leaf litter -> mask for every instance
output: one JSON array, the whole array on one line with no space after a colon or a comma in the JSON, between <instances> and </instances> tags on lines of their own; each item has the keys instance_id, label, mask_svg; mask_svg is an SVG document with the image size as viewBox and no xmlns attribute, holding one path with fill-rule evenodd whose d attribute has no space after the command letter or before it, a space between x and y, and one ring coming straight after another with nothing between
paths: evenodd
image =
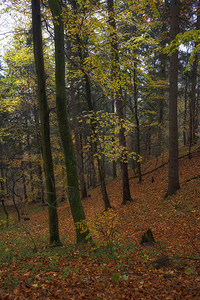
<instances>
[{"instance_id":1,"label":"leaf litter","mask_svg":"<svg viewBox=\"0 0 200 300\"><path fill-rule=\"evenodd\" d=\"M134 174L130 174L131 195L137 200L122 207L122 194L120 177L107 184L113 215L117 216L117 236L106 244L100 234L96 245L75 245L75 232L69 206L65 201L58 207L60 236L64 246L55 248L48 248L48 217L47 208L34 204L22 207L30 219L22 225L14 221L6 228L1 229L0 252L0 291L1 299L200 299L200 181L198 177L200 168L200 153L197 149L192 155L192 160L183 155L180 161L180 182L181 188L175 195L164 198L167 188L167 163L157 169L160 162L153 160L143 166L143 173L148 173L143 176L143 180L140 184ZM87 219L96 220L103 212L104 208L99 186L91 191L91 197L82 200ZM150 228L154 236L155 242L151 245L144 246L140 244L143 234ZM37 246L37 252L33 252L34 245L26 232L30 232ZM16 217L14 211L10 209L13 221Z\"/></svg>"}]
</instances>

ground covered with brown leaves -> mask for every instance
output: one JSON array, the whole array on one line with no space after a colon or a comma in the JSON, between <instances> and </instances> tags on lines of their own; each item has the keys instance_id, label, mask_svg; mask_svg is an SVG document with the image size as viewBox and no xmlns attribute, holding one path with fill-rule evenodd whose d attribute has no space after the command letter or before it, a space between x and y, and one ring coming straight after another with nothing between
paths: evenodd
<instances>
[{"instance_id":1,"label":"ground covered with brown leaves","mask_svg":"<svg viewBox=\"0 0 200 300\"><path fill-rule=\"evenodd\" d=\"M200 153L197 148L190 159L185 155L184 150L180 159L180 181L181 189L173 196L164 198L167 190L167 165L164 158L158 161L153 160L143 166L143 182L139 184L133 173L130 180L131 194L135 201L122 206L121 178L109 182L107 186L110 200L113 208L107 216L102 215L104 208L99 187L91 191L91 197L83 200L83 205L87 217L96 229L92 230L92 234L98 232L100 224L94 220L103 220L112 231L111 238L102 235L94 236L97 245L75 246L75 232L68 202L61 203L58 209L60 234L63 246L55 248L48 248L48 217L47 208L38 204L24 205L19 208L22 214L31 220L17 222L14 210L10 207L10 214L12 218L8 227L1 223L0 234L0 291L1 299L122 299L200 299ZM149 227L153 233L155 241L152 245L141 245L140 242L143 234ZM162 163L163 167L158 168Z\"/></svg>"}]
</instances>

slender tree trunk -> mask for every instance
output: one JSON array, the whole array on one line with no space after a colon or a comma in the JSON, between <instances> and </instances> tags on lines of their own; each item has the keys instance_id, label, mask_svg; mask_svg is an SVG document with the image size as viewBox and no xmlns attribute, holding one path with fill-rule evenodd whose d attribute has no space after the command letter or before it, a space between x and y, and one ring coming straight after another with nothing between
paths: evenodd
<instances>
[{"instance_id":1,"label":"slender tree trunk","mask_svg":"<svg viewBox=\"0 0 200 300\"><path fill-rule=\"evenodd\" d=\"M1 163L0 164L1 175L0 182L0 188L1 186L0 195L0 199L3 209L4 212L6 216L7 222L7 226L9 222L9 215L5 205L6 192L5 189L5 181L4 170L3 165L5 164ZM1 149L1 144L0 147Z\"/></svg>"},{"instance_id":2,"label":"slender tree trunk","mask_svg":"<svg viewBox=\"0 0 200 300\"><path fill-rule=\"evenodd\" d=\"M179 181L179 172L178 157L179 153L178 148L178 134L177 113L177 109L178 87L178 49L170 56L170 79L169 102L169 161L168 184L168 195L172 195L174 193L180 188ZM171 41L174 40L179 31L179 0L171 0L170 9L171 7L171 20L170 33Z\"/></svg>"},{"instance_id":3,"label":"slender tree trunk","mask_svg":"<svg viewBox=\"0 0 200 300\"><path fill-rule=\"evenodd\" d=\"M90 187L95 188L97 185L97 174L95 166L95 156L94 158L95 152L95 146L93 142L91 140L91 148L89 152L89 158L88 160L90 172L89 171L90 175Z\"/></svg>"},{"instance_id":4,"label":"slender tree trunk","mask_svg":"<svg viewBox=\"0 0 200 300\"><path fill-rule=\"evenodd\" d=\"M188 89L188 77L186 73L185 78L185 88L184 103L184 113L183 128L183 139L184 147L187 143L186 127L187 119L187 105Z\"/></svg>"},{"instance_id":5,"label":"slender tree trunk","mask_svg":"<svg viewBox=\"0 0 200 300\"><path fill-rule=\"evenodd\" d=\"M87 172L86 170L87 174L87 188L88 190L91 186L91 170L90 155L90 151L88 151L87 159L86 168Z\"/></svg>"},{"instance_id":6,"label":"slender tree trunk","mask_svg":"<svg viewBox=\"0 0 200 300\"><path fill-rule=\"evenodd\" d=\"M117 178L117 161L116 163L115 159L113 159L112 163L112 167L113 173L112 171L113 175L113 180ZM112 92L112 113L114 113L114 95ZM113 134L112 141L114 142L115 137L114 136L114 131L113 129Z\"/></svg>"},{"instance_id":7,"label":"slender tree trunk","mask_svg":"<svg viewBox=\"0 0 200 300\"><path fill-rule=\"evenodd\" d=\"M37 193L38 194L37 198L43 203L45 202L44 197L44 187L43 180L42 167L40 163L40 160L37 167L38 173L39 182L39 186L38 190L39 189Z\"/></svg>"},{"instance_id":8,"label":"slender tree trunk","mask_svg":"<svg viewBox=\"0 0 200 300\"><path fill-rule=\"evenodd\" d=\"M103 166L103 162L102 159L97 156L97 160L98 166L99 177L101 188L105 209L106 210L107 210L111 207L107 191L106 187L104 170ZM91 91L90 86L89 79L86 73L84 71L84 77L86 85L86 100L87 98L88 107L90 111L94 111L93 105L92 102ZM94 137L94 144L93 142L95 153L98 153L96 128L96 123L94 119L91 120L91 125L92 133Z\"/></svg>"},{"instance_id":9,"label":"slender tree trunk","mask_svg":"<svg viewBox=\"0 0 200 300\"><path fill-rule=\"evenodd\" d=\"M197 115L196 111L197 109L196 100L197 88L198 62L198 52L197 52L192 66L191 79L191 91L190 110L190 138L189 136L190 142L190 146L197 142L197 138L196 134L197 126L198 123L196 119L197 119ZM200 17L199 13L200 7L200 0L198 3L198 9L196 26L196 30L199 30L200 28ZM197 47L198 43L196 42L194 46Z\"/></svg>"},{"instance_id":10,"label":"slender tree trunk","mask_svg":"<svg viewBox=\"0 0 200 300\"><path fill-rule=\"evenodd\" d=\"M128 175L128 171L127 156L126 152L127 150L125 134L125 130L123 126L124 114L124 104L122 94L122 88L119 83L119 88L117 88L116 93L116 108L117 114L121 123L121 126L119 134L119 142L120 146L123 150L122 151L121 163L122 177L122 182L123 200L123 204L126 204L127 201L133 201L133 200L130 193L130 188ZM112 69L113 79L117 79L119 75L120 71L119 60L118 45L116 31L116 25L114 15L114 7L113 0L107 0L108 18L108 22L110 26L111 34L110 33L111 40L112 62L113 64Z\"/></svg>"},{"instance_id":11,"label":"slender tree trunk","mask_svg":"<svg viewBox=\"0 0 200 300\"><path fill-rule=\"evenodd\" d=\"M30 141L30 137L29 132L27 118L26 120L26 124L27 136L26 135L27 146L28 154L29 168L30 183L31 189L31 193L30 197L33 202L35 202L35 195L33 179L33 170L32 163L31 152Z\"/></svg>"},{"instance_id":12,"label":"slender tree trunk","mask_svg":"<svg viewBox=\"0 0 200 300\"><path fill-rule=\"evenodd\" d=\"M83 151L82 147L81 138L81 134L78 132L80 131L77 118L77 106L75 94L74 83L73 79L71 79L70 87L70 91L72 107L73 121L74 129L75 141L76 155L77 161L78 175L80 183L81 199L82 197L82 199L87 197L87 192L85 180L84 175L83 155L82 152Z\"/></svg>"},{"instance_id":13,"label":"slender tree trunk","mask_svg":"<svg viewBox=\"0 0 200 300\"><path fill-rule=\"evenodd\" d=\"M147 128L147 132L146 137L147 135L146 142L147 140L146 149L147 152L148 158L151 156L151 127L150 124Z\"/></svg>"},{"instance_id":14,"label":"slender tree trunk","mask_svg":"<svg viewBox=\"0 0 200 300\"><path fill-rule=\"evenodd\" d=\"M165 88L162 87L160 92L160 96L159 103L158 102L159 107L158 124L159 122L158 131L158 150L157 154L159 157L162 153L163 149L163 130L164 114L164 110L165 96L166 88L164 87ZM166 68L167 58L166 54L165 54L161 52L159 56L160 62L160 79L163 80L163 84L166 80ZM166 12L168 11L167 6L168 8L168 2L169 1L165 0L163 4L163 18L162 16L163 23L161 26L161 31L162 33L166 32L167 28L165 20L166 16ZM161 46L163 49L166 45L166 38L163 38L161 35Z\"/></svg>"},{"instance_id":15,"label":"slender tree trunk","mask_svg":"<svg viewBox=\"0 0 200 300\"><path fill-rule=\"evenodd\" d=\"M89 78L84 68L84 63L83 58L81 41L78 35L76 35L78 51L79 56L80 60L80 67L83 74L84 81L85 85L86 98L89 111L94 111L94 109L92 101L90 83ZM106 210L110 208L111 208L105 182L105 176L102 159L97 156L98 169L102 195L104 203L105 209ZM98 153L97 148L98 150L97 141L96 124L95 119L91 119L91 126L92 134L94 137L94 142L92 146L92 150L93 148L95 153ZM76 0L72 0L69 2L71 2L75 15L77 12L78 4Z\"/></svg>"},{"instance_id":16,"label":"slender tree trunk","mask_svg":"<svg viewBox=\"0 0 200 300\"><path fill-rule=\"evenodd\" d=\"M75 139L75 149L77 165L78 175L80 186L81 199L86 198L87 196L87 191L84 173L83 153L82 142L82 136L80 132L80 128L77 117L78 115L78 103L75 91L75 81L73 73L73 65L72 60L73 62L72 51L72 44L70 40L68 38L67 43L67 51L69 59L69 70L71 70L72 71L70 83L70 93L72 112L73 124L73 128Z\"/></svg>"},{"instance_id":17,"label":"slender tree trunk","mask_svg":"<svg viewBox=\"0 0 200 300\"><path fill-rule=\"evenodd\" d=\"M12 193L12 197L14 206L17 212L18 220L19 222L21 218L20 213L15 200L15 184L16 184L14 180L14 178L13 178Z\"/></svg>"},{"instance_id":18,"label":"slender tree trunk","mask_svg":"<svg viewBox=\"0 0 200 300\"><path fill-rule=\"evenodd\" d=\"M36 132L37 148L37 152L38 158L37 167L39 182L39 186L37 190L37 194L36 199L39 199L42 203L46 202L44 200L44 189L42 169L42 165L40 157L42 153L41 145L41 138L39 130L40 125L39 121L39 117L37 108L35 104L34 105L34 109L35 127Z\"/></svg>"},{"instance_id":19,"label":"slender tree trunk","mask_svg":"<svg viewBox=\"0 0 200 300\"><path fill-rule=\"evenodd\" d=\"M50 138L49 115L49 111L47 102L46 91L46 87L44 65L43 51L42 40L41 17L40 8L40 0L32 0L32 19L33 37L34 51L36 70L37 76L38 92L39 106L41 126L41 135L43 152L43 156L45 172L47 194L47 198L49 215L49 222L50 244L60 245L58 225L57 204L55 185L53 165L51 150Z\"/></svg>"},{"instance_id":20,"label":"slender tree trunk","mask_svg":"<svg viewBox=\"0 0 200 300\"><path fill-rule=\"evenodd\" d=\"M162 152L163 148L162 146L163 142L163 124L164 110L165 92L165 88L161 88L159 103L159 111L158 124L159 122L158 131L158 150L157 155L160 156ZM161 54L160 57L161 68L160 69L160 75L162 80L165 81L166 77L166 56L165 54Z\"/></svg>"},{"instance_id":21,"label":"slender tree trunk","mask_svg":"<svg viewBox=\"0 0 200 300\"><path fill-rule=\"evenodd\" d=\"M24 167L24 161L22 161L21 164L22 179L23 188L24 196L24 198L26 202L28 198L26 184L26 177Z\"/></svg>"},{"instance_id":22,"label":"slender tree trunk","mask_svg":"<svg viewBox=\"0 0 200 300\"><path fill-rule=\"evenodd\" d=\"M137 78L136 69L137 67L135 62L134 65L134 104L136 105L134 105L136 128L136 156L138 172L139 182L142 182L141 167L140 160L139 162L140 156L140 129L138 113L138 100L137 83Z\"/></svg>"},{"instance_id":23,"label":"slender tree trunk","mask_svg":"<svg viewBox=\"0 0 200 300\"><path fill-rule=\"evenodd\" d=\"M67 111L66 102L65 79L65 62L64 39L64 26L62 18L62 10L61 3L57 0L48 0L54 23L55 43L55 64L56 72L55 70L56 92L56 105L59 129L63 146L66 166L67 173L68 189L68 197L73 217L74 223L80 222L85 220L85 215L81 201L79 191L78 177L77 170L74 147L71 133L69 125ZM76 231L77 243L83 242L87 242L88 231L82 232L80 228L76 226Z\"/></svg>"}]
</instances>

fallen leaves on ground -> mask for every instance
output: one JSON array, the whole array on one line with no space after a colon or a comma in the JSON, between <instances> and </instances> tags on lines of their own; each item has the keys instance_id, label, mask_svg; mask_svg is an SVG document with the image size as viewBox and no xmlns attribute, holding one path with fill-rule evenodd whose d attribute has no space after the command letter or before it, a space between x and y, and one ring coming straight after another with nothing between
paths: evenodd
<instances>
[{"instance_id":1,"label":"fallen leaves on ground","mask_svg":"<svg viewBox=\"0 0 200 300\"><path fill-rule=\"evenodd\" d=\"M200 180L198 176L200 168L200 153L198 149L192 155L192 160L186 156L180 159L180 177L181 189L174 195L163 199L167 189L167 163L161 168L157 168L160 162L154 160L143 166L143 172L148 172L141 183L133 175L130 181L132 197L137 201L122 206L121 178L109 182L107 186L111 204L118 218L119 242L111 247L74 246L75 238L75 232L68 202L61 203L58 209L60 234L62 238L63 246L56 248L48 248L48 217L47 208L34 204L21 206L21 210L29 217L30 221L19 223L14 222L7 228L1 229L1 248L0 291L1 299L200 299L200 200ZM101 214L104 209L100 188L98 187L90 192L92 196L82 201L86 215L89 219L95 219L97 214ZM150 227L152 231L156 242L150 246L144 246L140 245L142 235ZM155 261L163 257L169 258L170 265L158 266ZM15 218L14 208L10 208L10 214ZM34 245L32 238L37 246L37 252L33 252Z\"/></svg>"}]
</instances>

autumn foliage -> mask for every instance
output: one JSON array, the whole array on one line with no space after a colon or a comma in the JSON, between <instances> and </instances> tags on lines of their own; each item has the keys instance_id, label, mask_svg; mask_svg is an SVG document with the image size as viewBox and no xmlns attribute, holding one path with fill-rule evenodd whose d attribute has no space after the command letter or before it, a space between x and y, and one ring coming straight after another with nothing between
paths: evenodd
<instances>
[{"instance_id":1,"label":"autumn foliage","mask_svg":"<svg viewBox=\"0 0 200 300\"><path fill-rule=\"evenodd\" d=\"M181 188L176 195L164 199L167 183L167 164L154 171L156 165L161 165L162 161L153 160L142 167L146 174L142 183L138 184L136 179L130 178L131 189L137 201L121 207L121 186L119 178L108 183L108 189L113 209L103 213L103 206L99 187L93 190L90 197L82 201L87 216L88 224L93 241L87 245L78 247L74 246L75 234L68 203L64 202L58 207L60 229L63 246L56 248L46 248L46 241L48 237L48 221L46 208L39 205L21 205L20 210L24 217L30 217L29 221L16 222L16 213L12 208L8 209L13 218L8 226L1 221L1 294L3 299L34 299L38 297L42 299L173 299L181 298L194 299L200 298L199 289L199 274L200 270L199 259L199 209L199 183L198 170L200 166L200 156L198 147L192 155L192 159L189 159L185 148L181 150L180 169ZM155 244L145 247L140 244L142 235L150 227L155 237ZM84 224L78 224L84 231ZM152 175L155 179L152 184Z\"/></svg>"}]
</instances>

